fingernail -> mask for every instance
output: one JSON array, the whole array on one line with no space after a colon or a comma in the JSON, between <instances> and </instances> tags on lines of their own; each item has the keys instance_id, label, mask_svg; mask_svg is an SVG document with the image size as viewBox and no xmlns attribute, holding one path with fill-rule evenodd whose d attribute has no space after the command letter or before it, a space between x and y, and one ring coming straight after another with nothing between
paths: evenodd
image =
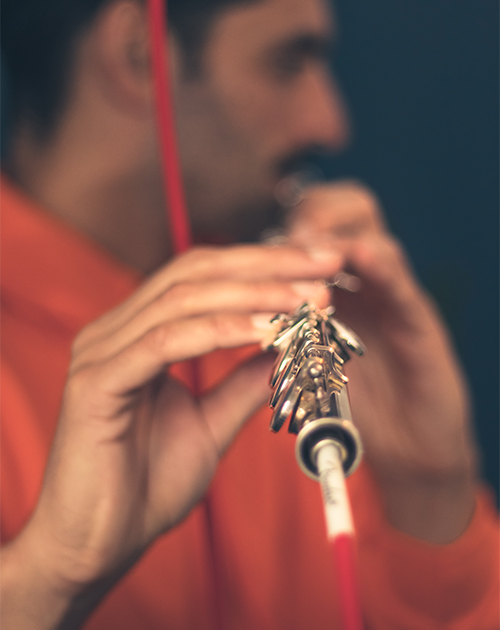
<instances>
[{"instance_id":1,"label":"fingernail","mask_svg":"<svg viewBox=\"0 0 500 630\"><path fill-rule=\"evenodd\" d=\"M330 286L335 286L342 289L346 290L350 292L357 292L361 289L362 283L359 277L353 275L345 272L339 272L334 278L332 282L327 284Z\"/></svg>"},{"instance_id":2,"label":"fingernail","mask_svg":"<svg viewBox=\"0 0 500 630\"><path fill-rule=\"evenodd\" d=\"M250 317L256 334L256 341L260 341L261 349L268 349L272 344L280 327L280 323L271 321L275 315L270 313L255 313Z\"/></svg>"},{"instance_id":3,"label":"fingernail","mask_svg":"<svg viewBox=\"0 0 500 630\"><path fill-rule=\"evenodd\" d=\"M251 315L252 324L256 329L264 331L274 329L280 324L271 321L275 315L270 313L256 313Z\"/></svg>"},{"instance_id":4,"label":"fingernail","mask_svg":"<svg viewBox=\"0 0 500 630\"><path fill-rule=\"evenodd\" d=\"M317 262L333 262L339 260L340 254L336 250L331 247L323 246L314 246L307 249L310 258Z\"/></svg>"},{"instance_id":5,"label":"fingernail","mask_svg":"<svg viewBox=\"0 0 500 630\"><path fill-rule=\"evenodd\" d=\"M326 287L326 282L319 280L314 282L306 281L301 281L292 283L292 288L297 295L301 298L307 298L311 299L317 297L319 293L323 292Z\"/></svg>"}]
</instances>

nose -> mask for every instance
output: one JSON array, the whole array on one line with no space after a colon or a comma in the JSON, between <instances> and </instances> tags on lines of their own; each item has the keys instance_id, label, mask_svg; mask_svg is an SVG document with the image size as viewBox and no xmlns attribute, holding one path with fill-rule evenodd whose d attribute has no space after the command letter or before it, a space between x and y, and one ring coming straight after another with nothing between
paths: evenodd
<instances>
[{"instance_id":1,"label":"nose","mask_svg":"<svg viewBox=\"0 0 500 630\"><path fill-rule=\"evenodd\" d=\"M302 146L315 145L320 146L329 150L337 151L345 148L349 140L350 132L350 124L346 106L340 90L335 80L326 68L311 69L304 78L302 88L296 102L297 107L296 114L295 128L297 135L296 139Z\"/></svg>"}]
</instances>

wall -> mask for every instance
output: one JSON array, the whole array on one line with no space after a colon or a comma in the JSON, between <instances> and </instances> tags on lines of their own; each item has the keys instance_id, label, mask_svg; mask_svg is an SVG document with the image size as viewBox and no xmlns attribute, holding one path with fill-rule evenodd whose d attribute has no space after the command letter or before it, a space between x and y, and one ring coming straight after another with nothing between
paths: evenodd
<instances>
[{"instance_id":1,"label":"wall","mask_svg":"<svg viewBox=\"0 0 500 630\"><path fill-rule=\"evenodd\" d=\"M498 6L494 0L419 0L413 3L393 0L338 0L335 4L339 22L340 40L334 66L348 101L354 122L354 135L351 148L345 155L324 165L330 176L355 176L368 183L380 196L392 228L406 246L418 275L436 299L451 329L473 390L477 433L484 455L483 472L498 493L499 400L498 275Z\"/></svg>"}]
</instances>

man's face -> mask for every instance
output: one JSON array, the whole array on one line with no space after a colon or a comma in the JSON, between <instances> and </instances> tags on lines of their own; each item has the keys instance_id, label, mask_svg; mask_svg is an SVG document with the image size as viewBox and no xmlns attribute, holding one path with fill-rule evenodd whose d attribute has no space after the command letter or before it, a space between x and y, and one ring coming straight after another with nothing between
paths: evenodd
<instances>
[{"instance_id":1,"label":"man's face","mask_svg":"<svg viewBox=\"0 0 500 630\"><path fill-rule=\"evenodd\" d=\"M238 5L224 11L214 21L203 55L201 74L195 79L176 79L175 91L178 110L179 142L189 206L196 234L207 234L223 231L239 236L254 233L247 226L262 229L275 203L274 192L279 181L293 170L297 160L305 151L320 147L335 150L345 145L348 125L341 97L329 74L326 55L333 36L332 16L325 0L262 0L255 3Z\"/></svg>"}]
</instances>

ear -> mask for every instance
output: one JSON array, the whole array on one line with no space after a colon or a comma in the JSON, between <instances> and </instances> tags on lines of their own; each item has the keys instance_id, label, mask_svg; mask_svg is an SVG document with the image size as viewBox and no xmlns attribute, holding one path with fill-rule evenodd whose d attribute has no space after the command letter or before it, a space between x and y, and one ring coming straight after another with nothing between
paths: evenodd
<instances>
[{"instance_id":1,"label":"ear","mask_svg":"<svg viewBox=\"0 0 500 630\"><path fill-rule=\"evenodd\" d=\"M106 5L97 17L91 38L92 53L95 73L101 93L114 107L133 115L150 114L153 93L149 43L149 37L146 4L133 0L118 0Z\"/></svg>"}]
</instances>

